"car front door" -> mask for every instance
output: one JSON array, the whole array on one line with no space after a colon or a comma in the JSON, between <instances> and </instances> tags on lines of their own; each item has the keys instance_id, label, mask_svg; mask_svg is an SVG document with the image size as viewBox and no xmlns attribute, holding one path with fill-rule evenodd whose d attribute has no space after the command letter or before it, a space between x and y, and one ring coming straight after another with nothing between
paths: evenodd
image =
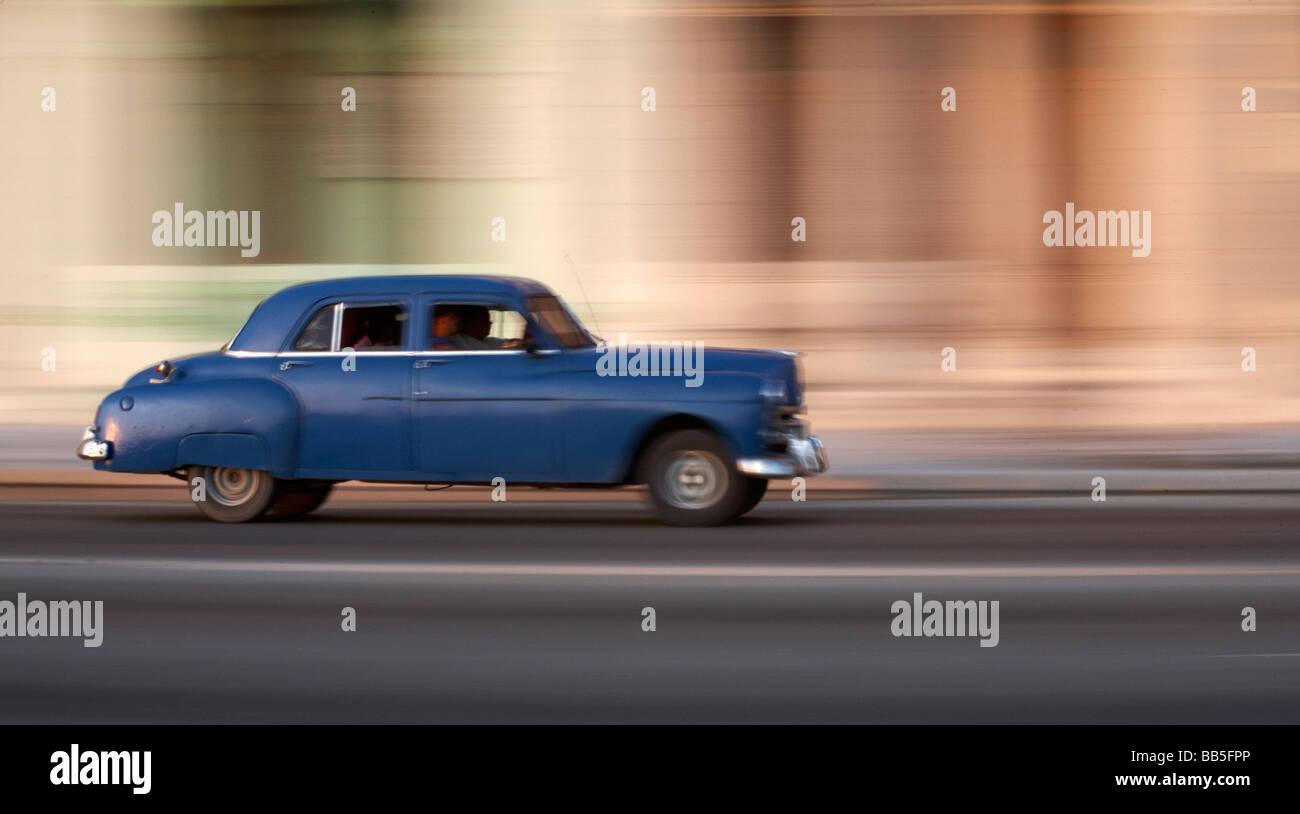
<instances>
[{"instance_id":1,"label":"car front door","mask_svg":"<svg viewBox=\"0 0 1300 814\"><path fill-rule=\"evenodd\" d=\"M490 482L497 477L520 482L553 480L557 469L558 434L554 431L562 408L561 378L558 374L558 351L544 346L532 354L523 349L524 340L542 340L521 309L499 301L452 294L425 296L420 302L421 325L427 337L412 358L414 426L416 466L429 481ZM452 342L434 339L435 311L439 306L474 313L490 312L492 330L484 335L457 335Z\"/></svg>"},{"instance_id":2,"label":"car front door","mask_svg":"<svg viewBox=\"0 0 1300 814\"><path fill-rule=\"evenodd\" d=\"M290 346L278 355L276 377L293 392L300 406L298 477L341 479L360 478L401 480L413 475L414 463L411 451L411 357L409 353L411 301L401 298L351 298L318 304Z\"/></svg>"}]
</instances>

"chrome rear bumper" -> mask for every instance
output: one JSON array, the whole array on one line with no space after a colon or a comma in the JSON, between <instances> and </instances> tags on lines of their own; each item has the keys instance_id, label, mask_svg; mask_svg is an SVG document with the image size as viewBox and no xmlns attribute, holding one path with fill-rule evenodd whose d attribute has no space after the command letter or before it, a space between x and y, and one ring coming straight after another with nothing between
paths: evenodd
<instances>
[{"instance_id":1,"label":"chrome rear bumper","mask_svg":"<svg viewBox=\"0 0 1300 814\"><path fill-rule=\"evenodd\" d=\"M76 452L77 456L85 460L98 461L107 460L111 455L111 446L110 442L100 440L96 437L99 430L99 426L89 426L85 430Z\"/></svg>"}]
</instances>

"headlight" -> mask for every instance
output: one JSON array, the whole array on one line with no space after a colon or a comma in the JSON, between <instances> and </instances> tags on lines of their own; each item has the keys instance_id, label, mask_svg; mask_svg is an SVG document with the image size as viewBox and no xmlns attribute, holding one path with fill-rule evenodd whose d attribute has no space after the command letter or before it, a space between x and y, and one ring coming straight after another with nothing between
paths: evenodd
<instances>
[{"instance_id":1,"label":"headlight","mask_svg":"<svg viewBox=\"0 0 1300 814\"><path fill-rule=\"evenodd\" d=\"M776 403L784 403L787 396L787 385L784 380L766 379L760 384L759 391L759 396L764 400Z\"/></svg>"}]
</instances>

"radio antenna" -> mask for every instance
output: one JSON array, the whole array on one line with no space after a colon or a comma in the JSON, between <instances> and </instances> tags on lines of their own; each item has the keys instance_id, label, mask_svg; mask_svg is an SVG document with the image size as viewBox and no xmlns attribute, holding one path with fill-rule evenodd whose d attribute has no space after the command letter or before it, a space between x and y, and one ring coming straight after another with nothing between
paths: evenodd
<instances>
[{"instance_id":1,"label":"radio antenna","mask_svg":"<svg viewBox=\"0 0 1300 814\"><path fill-rule=\"evenodd\" d=\"M600 334L602 333L594 310L587 296L578 271L573 261L567 252L563 257L564 261L569 265L578 284L581 294L588 309L597 332L597 338L605 341Z\"/></svg>"}]
</instances>

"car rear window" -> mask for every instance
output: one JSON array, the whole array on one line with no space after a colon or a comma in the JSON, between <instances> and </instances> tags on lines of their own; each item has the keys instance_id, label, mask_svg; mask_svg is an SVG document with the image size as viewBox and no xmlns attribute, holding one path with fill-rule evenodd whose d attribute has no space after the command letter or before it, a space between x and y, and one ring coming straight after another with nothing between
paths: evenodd
<instances>
[{"instance_id":1,"label":"car rear window","mask_svg":"<svg viewBox=\"0 0 1300 814\"><path fill-rule=\"evenodd\" d=\"M317 312L303 329L293 345L294 350L301 351L331 351L334 306L330 305L322 308Z\"/></svg>"},{"instance_id":2,"label":"car rear window","mask_svg":"<svg viewBox=\"0 0 1300 814\"><path fill-rule=\"evenodd\" d=\"M403 327L406 321L406 311L402 306L395 304L376 305L344 305L340 335L340 348L350 348L360 351L401 348L403 340Z\"/></svg>"}]
</instances>

